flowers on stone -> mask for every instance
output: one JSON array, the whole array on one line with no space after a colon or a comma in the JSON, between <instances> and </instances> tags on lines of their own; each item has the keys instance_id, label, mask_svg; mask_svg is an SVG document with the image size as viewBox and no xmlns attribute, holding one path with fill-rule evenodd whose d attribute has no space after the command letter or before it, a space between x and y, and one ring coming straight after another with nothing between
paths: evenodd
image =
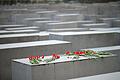
<instances>
[{"instance_id":1,"label":"flowers on stone","mask_svg":"<svg viewBox=\"0 0 120 80\"><path fill-rule=\"evenodd\" d=\"M74 54L80 56L81 55L85 55L85 52L81 51L78 51L74 52Z\"/></svg>"},{"instance_id":2,"label":"flowers on stone","mask_svg":"<svg viewBox=\"0 0 120 80\"><path fill-rule=\"evenodd\" d=\"M44 55L42 55L41 57L43 60L44 56Z\"/></svg>"},{"instance_id":3,"label":"flowers on stone","mask_svg":"<svg viewBox=\"0 0 120 80\"><path fill-rule=\"evenodd\" d=\"M70 54L70 51L66 51L65 54L68 55Z\"/></svg>"},{"instance_id":4,"label":"flowers on stone","mask_svg":"<svg viewBox=\"0 0 120 80\"><path fill-rule=\"evenodd\" d=\"M103 58L104 55L111 55L111 53L107 52L96 52L92 50L81 50L79 51L73 51L75 52L66 51L64 55L65 56L70 59L79 59L81 55L82 56L89 58L87 59L92 59L94 57L95 58L96 57ZM32 64L39 64L40 62L44 62L48 63L56 60L56 59L60 59L61 56L59 54L55 53L54 52L51 56L45 57L44 55L40 56L39 55L37 56L29 56L28 59L29 57L29 62Z\"/></svg>"},{"instance_id":5,"label":"flowers on stone","mask_svg":"<svg viewBox=\"0 0 120 80\"><path fill-rule=\"evenodd\" d=\"M37 64L41 61L42 61L40 56L29 56L29 60L31 64Z\"/></svg>"},{"instance_id":6,"label":"flowers on stone","mask_svg":"<svg viewBox=\"0 0 120 80\"><path fill-rule=\"evenodd\" d=\"M83 51L79 51L71 52L67 51L66 53L65 51L65 55L70 55L68 56L75 55L79 55L77 56L84 55L85 55L85 52Z\"/></svg>"},{"instance_id":7,"label":"flowers on stone","mask_svg":"<svg viewBox=\"0 0 120 80\"><path fill-rule=\"evenodd\" d=\"M92 55L96 54L96 52L92 50L84 50L85 54L88 55Z\"/></svg>"},{"instance_id":8,"label":"flowers on stone","mask_svg":"<svg viewBox=\"0 0 120 80\"><path fill-rule=\"evenodd\" d=\"M28 59L29 57L29 62L32 64L39 64L41 62L47 62L47 63L55 60L60 58L60 55L56 54L52 54L52 57L44 59L44 55L40 56L29 56Z\"/></svg>"},{"instance_id":9,"label":"flowers on stone","mask_svg":"<svg viewBox=\"0 0 120 80\"><path fill-rule=\"evenodd\" d=\"M52 58L55 59L59 59L60 57L60 55L56 54L52 54Z\"/></svg>"},{"instance_id":10,"label":"flowers on stone","mask_svg":"<svg viewBox=\"0 0 120 80\"><path fill-rule=\"evenodd\" d=\"M46 59L43 61L47 63L53 61L60 58L60 55L54 53L53 55L52 53L52 57Z\"/></svg>"},{"instance_id":11,"label":"flowers on stone","mask_svg":"<svg viewBox=\"0 0 120 80\"><path fill-rule=\"evenodd\" d=\"M68 58L77 59L81 56L90 57L91 55L91 57L95 56L93 57L98 57L102 58L102 55L110 55L110 53L108 52L96 52L92 50L79 50L81 51L70 52L66 51L68 52L65 52L65 54L67 57Z\"/></svg>"}]
</instances>

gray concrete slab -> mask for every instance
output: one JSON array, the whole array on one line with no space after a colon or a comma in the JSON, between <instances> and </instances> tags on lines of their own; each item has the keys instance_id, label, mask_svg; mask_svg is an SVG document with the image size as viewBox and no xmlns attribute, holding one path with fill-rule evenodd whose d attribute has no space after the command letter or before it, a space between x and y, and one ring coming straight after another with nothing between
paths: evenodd
<instances>
[{"instance_id":1,"label":"gray concrete slab","mask_svg":"<svg viewBox=\"0 0 120 80\"><path fill-rule=\"evenodd\" d=\"M72 32L73 31L73 32L76 32L76 31L79 32L80 31L81 32L81 31L91 31L88 28L62 28L62 29L49 29L47 30L48 32ZM92 30L91 30L92 31Z\"/></svg>"},{"instance_id":2,"label":"gray concrete slab","mask_svg":"<svg viewBox=\"0 0 120 80\"><path fill-rule=\"evenodd\" d=\"M0 25L0 29L11 28L24 27L26 26L24 25Z\"/></svg>"},{"instance_id":3,"label":"gray concrete slab","mask_svg":"<svg viewBox=\"0 0 120 80\"><path fill-rule=\"evenodd\" d=\"M89 30L93 30L100 31L116 31L120 30L120 28L118 27L114 28L89 28Z\"/></svg>"},{"instance_id":4,"label":"gray concrete slab","mask_svg":"<svg viewBox=\"0 0 120 80\"><path fill-rule=\"evenodd\" d=\"M110 24L110 27L114 27L113 22L114 20L118 20L118 18L102 18L98 19L101 20L99 21L105 23Z\"/></svg>"},{"instance_id":5,"label":"gray concrete slab","mask_svg":"<svg viewBox=\"0 0 120 80\"><path fill-rule=\"evenodd\" d=\"M40 27L40 31L46 31L44 30L49 29L47 27L47 23L56 23L60 21L51 20L47 20L49 21L36 21L32 24L35 26L36 26Z\"/></svg>"},{"instance_id":6,"label":"gray concrete slab","mask_svg":"<svg viewBox=\"0 0 120 80\"><path fill-rule=\"evenodd\" d=\"M85 48L100 47L109 46L118 45L120 44L119 41L120 40L119 33L117 33L114 31L115 32L111 31L112 32L108 31L86 31L82 32L67 32L55 33L51 33L49 37L49 39L60 40L68 41L72 42L72 44L73 50L77 50Z\"/></svg>"},{"instance_id":7,"label":"gray concrete slab","mask_svg":"<svg viewBox=\"0 0 120 80\"><path fill-rule=\"evenodd\" d=\"M70 14L59 14L55 16L55 20L62 21L74 21L83 20L84 18L85 17L81 14L72 14L68 13Z\"/></svg>"},{"instance_id":8,"label":"gray concrete slab","mask_svg":"<svg viewBox=\"0 0 120 80\"><path fill-rule=\"evenodd\" d=\"M94 59L88 60L84 60L87 59L88 58L83 58L79 59L84 61L80 61L68 60L69 62L65 62L67 61L67 59L65 59L65 58L61 56L61 59L58 60L50 63L41 63L36 65L34 64L30 64L28 59L27 58L19 59L14 59L12 62L12 66L13 70L12 68L13 76L12 74L13 80L25 80L26 77L26 80L28 79L35 80L40 80L38 79L46 80L46 78L52 80L66 80L77 77L83 77L93 75L106 73L110 72L114 72L119 70L119 66L118 62L116 58L116 56L111 56L103 58L105 59L101 59L101 58L96 60L95 62ZM21 71L20 72L16 71L19 68L21 70L25 71L25 73L30 73L28 74L23 75ZM22 79L21 79L17 77L21 77L22 76ZM24 65L24 66L21 65L25 64ZM115 66L110 66L113 65ZM106 67L108 68L103 68ZM20 73L21 75L19 75Z\"/></svg>"},{"instance_id":9,"label":"gray concrete slab","mask_svg":"<svg viewBox=\"0 0 120 80\"><path fill-rule=\"evenodd\" d=\"M92 20L96 22L100 22L100 20L98 19L105 17L105 15L102 15L98 14L100 15L95 14L97 15L93 14L89 15L91 14L84 14L84 19L87 20Z\"/></svg>"},{"instance_id":10,"label":"gray concrete slab","mask_svg":"<svg viewBox=\"0 0 120 80\"><path fill-rule=\"evenodd\" d=\"M109 28L110 26L110 24L104 23L95 23L91 24L82 24L81 27L86 28Z\"/></svg>"},{"instance_id":11,"label":"gray concrete slab","mask_svg":"<svg viewBox=\"0 0 120 80\"><path fill-rule=\"evenodd\" d=\"M55 29L68 28L77 28L77 22L71 22L73 21L69 22L65 22L53 23L48 23L47 28L48 29Z\"/></svg>"},{"instance_id":12,"label":"gray concrete slab","mask_svg":"<svg viewBox=\"0 0 120 80\"><path fill-rule=\"evenodd\" d=\"M39 32L41 33L34 33L24 34L26 33L18 34L10 34L0 35L0 44L14 43L25 42L33 41L37 41L48 40L49 39L48 35L49 37L49 33L43 32Z\"/></svg>"},{"instance_id":13,"label":"gray concrete slab","mask_svg":"<svg viewBox=\"0 0 120 80\"><path fill-rule=\"evenodd\" d=\"M45 17L53 19L54 17L57 13L57 11L38 11L40 12L35 12L41 16L39 17Z\"/></svg>"},{"instance_id":14,"label":"gray concrete slab","mask_svg":"<svg viewBox=\"0 0 120 80\"><path fill-rule=\"evenodd\" d=\"M120 46L118 45L114 46L110 46L102 47L92 48L88 48L89 50L100 51L107 52L105 51L110 52L116 54L117 54L119 63L120 65Z\"/></svg>"},{"instance_id":15,"label":"gray concrete slab","mask_svg":"<svg viewBox=\"0 0 120 80\"><path fill-rule=\"evenodd\" d=\"M12 20L14 23L15 24L25 24L24 19L27 18L40 18L40 15L33 13L28 13L24 14L15 14L12 16Z\"/></svg>"},{"instance_id":16,"label":"gray concrete slab","mask_svg":"<svg viewBox=\"0 0 120 80\"><path fill-rule=\"evenodd\" d=\"M65 14L69 14L70 13L75 14L81 12L78 10L82 7L81 5L79 9L75 8L77 9L67 8L62 8L60 9L59 7L59 12ZM66 5L67 7L67 4ZM71 3L71 5L72 5L72 4ZM70 7L70 6L69 5L69 7Z\"/></svg>"},{"instance_id":17,"label":"gray concrete slab","mask_svg":"<svg viewBox=\"0 0 120 80\"><path fill-rule=\"evenodd\" d=\"M47 21L51 19L49 18L25 18L24 21L25 24L29 26L34 25L32 24L36 21Z\"/></svg>"},{"instance_id":18,"label":"gray concrete slab","mask_svg":"<svg viewBox=\"0 0 120 80\"><path fill-rule=\"evenodd\" d=\"M80 22L79 20L77 24L79 25L77 26L81 28L82 24L89 24L96 23L94 21L90 20L81 20Z\"/></svg>"},{"instance_id":19,"label":"gray concrete slab","mask_svg":"<svg viewBox=\"0 0 120 80\"><path fill-rule=\"evenodd\" d=\"M14 34L18 33L16 34L27 33L36 33L40 31L38 30L32 29L29 29L25 30L14 30L10 31L4 30L0 30L0 34L2 35L7 34Z\"/></svg>"},{"instance_id":20,"label":"gray concrete slab","mask_svg":"<svg viewBox=\"0 0 120 80\"><path fill-rule=\"evenodd\" d=\"M113 73L109 73L97 75L86 77L80 78L68 79L69 80L119 80L120 79L119 75L120 77L120 72L111 72Z\"/></svg>"},{"instance_id":21,"label":"gray concrete slab","mask_svg":"<svg viewBox=\"0 0 120 80\"><path fill-rule=\"evenodd\" d=\"M21 30L27 30L31 29L36 30L34 29L39 29L39 27L35 26L32 26L28 27L24 27L12 28L6 28L4 29L8 31Z\"/></svg>"},{"instance_id":22,"label":"gray concrete slab","mask_svg":"<svg viewBox=\"0 0 120 80\"><path fill-rule=\"evenodd\" d=\"M114 20L113 22L113 26L116 27L120 27L120 20Z\"/></svg>"},{"instance_id":23,"label":"gray concrete slab","mask_svg":"<svg viewBox=\"0 0 120 80\"><path fill-rule=\"evenodd\" d=\"M55 29L68 28L77 28L81 26L81 24L86 24L93 23L95 22L88 20L90 21L70 21L64 22L52 23L48 23L47 28L48 29Z\"/></svg>"},{"instance_id":24,"label":"gray concrete slab","mask_svg":"<svg viewBox=\"0 0 120 80\"><path fill-rule=\"evenodd\" d=\"M1 71L0 74L0 79L3 80L12 80L11 77L12 77L11 66L11 59L16 58L22 58L27 57L31 55L49 55L53 53L57 53L64 54L66 48L66 50L71 50L71 43L69 42L64 41L52 40L45 40L47 41L42 41L26 42L20 43L4 44L0 45L0 70ZM21 77L20 79L25 79ZM35 72L37 71L35 68ZM4 64L3 62L4 59ZM23 70L22 72L24 72ZM25 74L26 76L26 73ZM36 80L36 77L35 78Z\"/></svg>"}]
</instances>

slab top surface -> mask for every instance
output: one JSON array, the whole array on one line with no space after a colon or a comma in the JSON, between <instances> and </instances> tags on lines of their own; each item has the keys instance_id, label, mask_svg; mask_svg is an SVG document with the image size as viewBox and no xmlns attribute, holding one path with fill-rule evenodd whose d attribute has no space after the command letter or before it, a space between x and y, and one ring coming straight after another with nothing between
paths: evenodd
<instances>
[{"instance_id":1,"label":"slab top surface","mask_svg":"<svg viewBox=\"0 0 120 80\"><path fill-rule=\"evenodd\" d=\"M27 11L29 9L26 8L24 9L5 9L2 11Z\"/></svg>"},{"instance_id":2,"label":"slab top surface","mask_svg":"<svg viewBox=\"0 0 120 80\"><path fill-rule=\"evenodd\" d=\"M26 25L0 25L0 27L21 27Z\"/></svg>"},{"instance_id":3,"label":"slab top surface","mask_svg":"<svg viewBox=\"0 0 120 80\"><path fill-rule=\"evenodd\" d=\"M64 28L60 29L47 29L49 30L53 30L57 31L62 30L90 30L87 28Z\"/></svg>"},{"instance_id":4,"label":"slab top surface","mask_svg":"<svg viewBox=\"0 0 120 80\"><path fill-rule=\"evenodd\" d=\"M117 28L88 28L91 30L108 30L106 31L111 30L120 30L120 28L116 27Z\"/></svg>"},{"instance_id":5,"label":"slab top surface","mask_svg":"<svg viewBox=\"0 0 120 80\"><path fill-rule=\"evenodd\" d=\"M27 30L32 29L40 28L36 26L32 26L30 27L24 27L12 28L5 28L5 30L20 30L29 29Z\"/></svg>"},{"instance_id":6,"label":"slab top surface","mask_svg":"<svg viewBox=\"0 0 120 80\"><path fill-rule=\"evenodd\" d=\"M86 57L84 56L80 56L79 59L66 58L69 56L60 55L60 58L55 60L56 61L47 62L49 63L45 62L41 62L38 64L32 64L29 62L29 58L15 59L13 59L14 62L18 62L19 63L28 65L32 66L37 65L49 64L58 63L67 62L78 61L82 60L95 59L99 57L91 56ZM114 54L110 55L105 55L102 57L110 57L115 56L117 55L112 55ZM44 59L47 59L53 57L51 56L45 56Z\"/></svg>"},{"instance_id":7,"label":"slab top surface","mask_svg":"<svg viewBox=\"0 0 120 80\"><path fill-rule=\"evenodd\" d=\"M38 11L40 12L35 12L39 14L42 13L53 13L58 11Z\"/></svg>"},{"instance_id":8,"label":"slab top surface","mask_svg":"<svg viewBox=\"0 0 120 80\"><path fill-rule=\"evenodd\" d=\"M53 22L51 23L55 22L53 23L58 22L60 21L53 21L47 20L49 21L35 21L35 23L50 23Z\"/></svg>"},{"instance_id":9,"label":"slab top surface","mask_svg":"<svg viewBox=\"0 0 120 80\"><path fill-rule=\"evenodd\" d=\"M76 16L77 15L77 16L81 14L58 14L57 16Z\"/></svg>"},{"instance_id":10,"label":"slab top surface","mask_svg":"<svg viewBox=\"0 0 120 80\"><path fill-rule=\"evenodd\" d=\"M70 80L120 80L120 72L112 72L114 73L109 73L97 75L85 77L72 79L67 79Z\"/></svg>"},{"instance_id":11,"label":"slab top surface","mask_svg":"<svg viewBox=\"0 0 120 80\"><path fill-rule=\"evenodd\" d=\"M74 21L64 22L52 23L48 23L52 25L61 24L66 24L77 23L81 23L90 22L94 22L90 20L86 20L88 21Z\"/></svg>"},{"instance_id":12,"label":"slab top surface","mask_svg":"<svg viewBox=\"0 0 120 80\"><path fill-rule=\"evenodd\" d=\"M38 46L42 46L53 45L60 44L64 44L71 43L66 41L52 40L46 40L44 41L38 41L28 42L14 43L6 44L2 44L0 45L0 49L6 49L19 48L31 47Z\"/></svg>"},{"instance_id":13,"label":"slab top surface","mask_svg":"<svg viewBox=\"0 0 120 80\"><path fill-rule=\"evenodd\" d=\"M105 51L116 50L120 50L120 46L119 45L117 46L112 46L104 47L92 48L85 49L87 50L90 49L88 50L100 51Z\"/></svg>"},{"instance_id":14,"label":"slab top surface","mask_svg":"<svg viewBox=\"0 0 120 80\"><path fill-rule=\"evenodd\" d=\"M116 20L118 18L99 18L102 20Z\"/></svg>"},{"instance_id":15,"label":"slab top surface","mask_svg":"<svg viewBox=\"0 0 120 80\"><path fill-rule=\"evenodd\" d=\"M107 23L93 23L89 24L82 24L85 26L97 26L108 25Z\"/></svg>"},{"instance_id":16,"label":"slab top surface","mask_svg":"<svg viewBox=\"0 0 120 80\"><path fill-rule=\"evenodd\" d=\"M25 20L45 20L50 18L25 18Z\"/></svg>"},{"instance_id":17,"label":"slab top surface","mask_svg":"<svg viewBox=\"0 0 120 80\"><path fill-rule=\"evenodd\" d=\"M113 33L117 33L113 31L85 31L83 32L67 32L55 33L50 33L54 35L69 36L76 35L80 35L93 34L104 34Z\"/></svg>"},{"instance_id":18,"label":"slab top surface","mask_svg":"<svg viewBox=\"0 0 120 80\"><path fill-rule=\"evenodd\" d=\"M13 31L7 30L9 31L5 30L1 30L0 33L0 34L7 33L20 33L18 32L22 33L23 31L23 33L28 32L38 31L39 30L29 29L27 30L11 30Z\"/></svg>"},{"instance_id":19,"label":"slab top surface","mask_svg":"<svg viewBox=\"0 0 120 80\"><path fill-rule=\"evenodd\" d=\"M120 19L118 20L114 20L117 21L118 21L119 23Z\"/></svg>"},{"instance_id":20,"label":"slab top surface","mask_svg":"<svg viewBox=\"0 0 120 80\"><path fill-rule=\"evenodd\" d=\"M23 37L36 36L48 36L50 34L46 32L41 32L39 33L28 33L30 34L26 33L16 34L8 34L0 35L0 38L4 38L17 37Z\"/></svg>"}]
</instances>

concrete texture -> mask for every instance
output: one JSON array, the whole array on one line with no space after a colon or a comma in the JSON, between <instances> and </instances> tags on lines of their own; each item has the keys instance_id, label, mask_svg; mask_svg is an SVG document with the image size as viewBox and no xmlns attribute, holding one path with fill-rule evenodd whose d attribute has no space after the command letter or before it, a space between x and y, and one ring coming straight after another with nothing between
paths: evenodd
<instances>
[{"instance_id":1,"label":"concrete texture","mask_svg":"<svg viewBox=\"0 0 120 80\"><path fill-rule=\"evenodd\" d=\"M57 63L56 61L56 63L46 64L30 65L22 61L24 61L27 59L19 59L13 60L12 65L12 72L14 75L12 76L12 80L40 80L40 79L43 80L66 80L78 77L82 77L105 73L118 71L120 69L119 66L118 62L115 56L111 56L110 58L110 56L102 59L98 59L94 60L94 59L89 60L77 61L73 61ZM18 70L18 67L20 71L16 71L17 68ZM22 74L23 72L27 74ZM20 65L24 65L25 66L20 66ZM22 76L22 79L21 78Z\"/></svg>"},{"instance_id":2,"label":"concrete texture","mask_svg":"<svg viewBox=\"0 0 120 80\"><path fill-rule=\"evenodd\" d=\"M94 23L94 21L88 20L84 21L70 21L62 22L52 23L48 23L47 27L46 25L47 29L56 29L69 28L76 28L81 27L82 24L87 24Z\"/></svg>"},{"instance_id":3,"label":"concrete texture","mask_svg":"<svg viewBox=\"0 0 120 80\"><path fill-rule=\"evenodd\" d=\"M83 32L67 32L55 33L51 33L49 37L49 39L58 40L62 40L72 42L72 46L73 50L78 50L86 48L91 48L100 47L109 46L118 45L120 44L119 41L120 40L119 33L103 31L102 32L100 31L87 31Z\"/></svg>"},{"instance_id":4,"label":"concrete texture","mask_svg":"<svg viewBox=\"0 0 120 80\"><path fill-rule=\"evenodd\" d=\"M27 57L31 55L52 55L50 54L55 53L64 54L65 50L69 50L70 52L71 48L71 43L69 42L64 41L52 40L48 40L46 41L38 41L30 42L18 43L8 44L4 44L0 45L0 69L1 73L0 71L0 80L11 80L12 75L11 72L12 74L11 69L11 59L18 58L22 58ZM20 79L22 78L23 80L22 76Z\"/></svg>"},{"instance_id":5,"label":"concrete texture","mask_svg":"<svg viewBox=\"0 0 120 80\"><path fill-rule=\"evenodd\" d=\"M51 20L47 20L49 21L36 21L32 24L35 26L38 26L40 31L44 31L48 29L47 24L50 23L56 23L60 21Z\"/></svg>"},{"instance_id":6,"label":"concrete texture","mask_svg":"<svg viewBox=\"0 0 120 80\"><path fill-rule=\"evenodd\" d=\"M110 26L110 24L106 23L95 23L91 24L82 24L81 26L84 28L109 28Z\"/></svg>"},{"instance_id":7,"label":"concrete texture","mask_svg":"<svg viewBox=\"0 0 120 80\"><path fill-rule=\"evenodd\" d=\"M47 21L51 19L49 18L25 18L24 20L24 24L29 25L27 26L32 26L35 21Z\"/></svg>"},{"instance_id":8,"label":"concrete texture","mask_svg":"<svg viewBox=\"0 0 120 80\"><path fill-rule=\"evenodd\" d=\"M72 14L68 13L70 14L59 14L55 16L55 20L62 21L66 21L64 22L69 21L75 21L84 20L84 16L80 14Z\"/></svg>"},{"instance_id":9,"label":"concrete texture","mask_svg":"<svg viewBox=\"0 0 120 80\"><path fill-rule=\"evenodd\" d=\"M87 77L79 78L67 79L70 80L119 80L120 79L119 75L120 77L120 72L112 72L114 73L109 73L103 74L92 76Z\"/></svg>"},{"instance_id":10,"label":"concrete texture","mask_svg":"<svg viewBox=\"0 0 120 80\"><path fill-rule=\"evenodd\" d=\"M30 34L26 33L28 34L22 33L24 34L20 33L22 34L5 34L0 36L0 44L14 43L27 42L33 41L37 41L48 40L49 38L49 33L47 33L43 32L45 33L41 32L39 33L28 33Z\"/></svg>"}]
</instances>

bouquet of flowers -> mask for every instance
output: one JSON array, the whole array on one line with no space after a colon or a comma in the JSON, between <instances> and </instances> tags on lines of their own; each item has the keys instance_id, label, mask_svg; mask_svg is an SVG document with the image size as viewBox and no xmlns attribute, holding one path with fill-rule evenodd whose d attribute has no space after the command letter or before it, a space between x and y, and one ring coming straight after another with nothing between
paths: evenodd
<instances>
[{"instance_id":1,"label":"bouquet of flowers","mask_svg":"<svg viewBox=\"0 0 120 80\"><path fill-rule=\"evenodd\" d=\"M31 64L39 64L39 62L41 62L44 57L45 56L29 56L29 60Z\"/></svg>"},{"instance_id":2,"label":"bouquet of flowers","mask_svg":"<svg viewBox=\"0 0 120 80\"><path fill-rule=\"evenodd\" d=\"M66 51L65 53L66 57L67 55L69 59L71 56L73 59L78 58L81 56L83 56L88 57L93 56L101 58L103 58L102 55L110 55L112 53L106 52L96 52L92 50L82 50L73 52Z\"/></svg>"},{"instance_id":3,"label":"bouquet of flowers","mask_svg":"<svg viewBox=\"0 0 120 80\"><path fill-rule=\"evenodd\" d=\"M82 50L78 51L73 51L75 52L66 51L64 55L65 56L68 58L75 59L79 59L81 55L82 56L87 57L90 59L91 59L91 56L93 59L93 57L97 58L96 57L100 58L104 58L102 57L106 55L111 55L111 53L107 52L98 52L91 50ZM29 62L32 64L39 64L40 62L44 62L48 63L54 61L55 61L55 60L60 58L60 55L55 53L56 54L52 54L52 55L48 57L44 57L44 55L40 56L29 56ZM90 57L90 58L89 58L89 57Z\"/></svg>"},{"instance_id":4,"label":"bouquet of flowers","mask_svg":"<svg viewBox=\"0 0 120 80\"><path fill-rule=\"evenodd\" d=\"M41 62L46 62L47 63L55 60L60 58L60 55L56 54L52 54L52 56L48 58L44 58L44 56L29 56L29 62L32 64L39 64Z\"/></svg>"}]
</instances>

